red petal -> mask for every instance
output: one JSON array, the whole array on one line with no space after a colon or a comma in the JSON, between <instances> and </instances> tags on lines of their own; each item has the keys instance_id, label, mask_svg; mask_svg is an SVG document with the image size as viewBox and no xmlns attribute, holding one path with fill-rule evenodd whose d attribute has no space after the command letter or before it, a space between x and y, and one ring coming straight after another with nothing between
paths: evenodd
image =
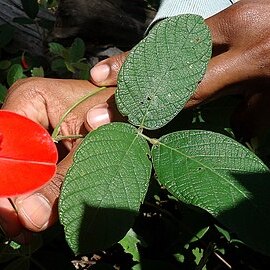
<instances>
[{"instance_id":1,"label":"red petal","mask_svg":"<svg viewBox=\"0 0 270 270\"><path fill-rule=\"evenodd\" d=\"M0 197L8 197L21 194L32 191L42 186L52 178L56 170L56 163L58 158L57 149L48 132L40 125L27 118L12 112L6 111L0 111Z\"/></svg>"},{"instance_id":2,"label":"red petal","mask_svg":"<svg viewBox=\"0 0 270 270\"><path fill-rule=\"evenodd\" d=\"M26 60L24 53L23 53L21 58L21 62L22 66L24 69L28 69L29 67L29 66Z\"/></svg>"}]
</instances>

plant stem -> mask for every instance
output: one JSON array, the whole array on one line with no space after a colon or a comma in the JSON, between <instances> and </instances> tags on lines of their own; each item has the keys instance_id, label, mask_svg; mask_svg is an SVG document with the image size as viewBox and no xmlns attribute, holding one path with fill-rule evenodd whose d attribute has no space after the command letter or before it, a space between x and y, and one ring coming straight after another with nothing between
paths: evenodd
<instances>
[{"instance_id":1,"label":"plant stem","mask_svg":"<svg viewBox=\"0 0 270 270\"><path fill-rule=\"evenodd\" d=\"M138 132L140 136L147 140L147 141L153 145L158 145L159 143L158 139L147 137L149 136L144 135L140 129L139 128L139 132Z\"/></svg>"},{"instance_id":2,"label":"plant stem","mask_svg":"<svg viewBox=\"0 0 270 270\"><path fill-rule=\"evenodd\" d=\"M58 136L60 130L61 124L62 124L69 113L78 106L92 96L106 89L106 87L101 87L99 88L98 88L79 99L64 113L53 131L52 136L51 136L54 142L58 142L59 141ZM73 138L74 138L75 135L71 135L73 136L63 136L64 139Z\"/></svg>"},{"instance_id":3,"label":"plant stem","mask_svg":"<svg viewBox=\"0 0 270 270\"><path fill-rule=\"evenodd\" d=\"M85 136L80 134L79 134L77 135L69 135L67 136L57 135L57 137L53 139L55 141L53 142L58 142L62 140L69 139L77 139L82 138Z\"/></svg>"}]
</instances>

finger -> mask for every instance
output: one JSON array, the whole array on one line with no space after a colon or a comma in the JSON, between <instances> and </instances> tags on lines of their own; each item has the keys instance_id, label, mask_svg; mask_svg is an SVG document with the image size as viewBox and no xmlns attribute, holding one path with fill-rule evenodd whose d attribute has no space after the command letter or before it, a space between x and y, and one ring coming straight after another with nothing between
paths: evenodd
<instances>
[{"instance_id":1,"label":"finger","mask_svg":"<svg viewBox=\"0 0 270 270\"><path fill-rule=\"evenodd\" d=\"M215 15L205 20L206 25L208 26L211 33L212 43L214 47L219 46L229 45L229 43L231 40L231 32L232 32L234 28L232 27L230 19L228 17L227 13L231 12L232 7L230 7Z\"/></svg>"},{"instance_id":2,"label":"finger","mask_svg":"<svg viewBox=\"0 0 270 270\"><path fill-rule=\"evenodd\" d=\"M1 109L9 110L24 116L40 124L46 128L48 128L49 124L49 119L46 113L46 106L45 101L39 93L44 88L44 84L40 84L39 79L35 78L28 78L19 80L11 86L11 87L8 91L8 95L4 104Z\"/></svg>"},{"instance_id":3,"label":"finger","mask_svg":"<svg viewBox=\"0 0 270 270\"><path fill-rule=\"evenodd\" d=\"M112 122L119 121L123 122L125 119L118 111L115 103L114 96L113 96L109 99L108 99L106 103L102 103L95 106L89 110L86 114L85 120L84 122L85 128L89 131L91 131L103 125L108 124Z\"/></svg>"},{"instance_id":4,"label":"finger","mask_svg":"<svg viewBox=\"0 0 270 270\"><path fill-rule=\"evenodd\" d=\"M214 57L210 60L206 70L206 72L202 80L199 84L195 92L186 105L186 108L193 107L201 103L220 96L223 95L228 95L233 93L237 91L237 88L233 87L232 86L239 82L244 81L250 78L251 71L248 66L248 62L236 51L229 51Z\"/></svg>"},{"instance_id":5,"label":"finger","mask_svg":"<svg viewBox=\"0 0 270 270\"><path fill-rule=\"evenodd\" d=\"M111 122L111 112L109 108L109 104L107 103L103 103L98 105L97 105L88 111L86 115L85 122L84 124L86 129L89 131L91 131L99 127L100 126L107 124Z\"/></svg>"},{"instance_id":6,"label":"finger","mask_svg":"<svg viewBox=\"0 0 270 270\"><path fill-rule=\"evenodd\" d=\"M73 148L69 155L64 158L58 165L56 174L49 184L37 191L29 195L21 196L15 199L14 203L17 209L18 214L18 218L21 224L27 229L31 231L38 232L44 230L52 225L57 221L58 215L58 200L60 192L60 189L66 173L72 163L72 157L76 148Z\"/></svg>"},{"instance_id":7,"label":"finger","mask_svg":"<svg viewBox=\"0 0 270 270\"><path fill-rule=\"evenodd\" d=\"M90 74L91 78L89 79L95 84L101 86L115 86L117 83L117 78L119 71L127 56L129 52L125 52L111 57L100 62L91 69Z\"/></svg>"}]
</instances>

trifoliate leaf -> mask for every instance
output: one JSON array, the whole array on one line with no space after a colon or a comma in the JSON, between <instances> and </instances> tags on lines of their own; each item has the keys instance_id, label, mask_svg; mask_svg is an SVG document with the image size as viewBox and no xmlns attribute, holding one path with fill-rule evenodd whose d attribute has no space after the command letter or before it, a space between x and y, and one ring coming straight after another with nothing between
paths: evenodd
<instances>
[{"instance_id":1,"label":"trifoliate leaf","mask_svg":"<svg viewBox=\"0 0 270 270\"><path fill-rule=\"evenodd\" d=\"M191 130L193 131L183 131L172 133L161 138L160 143L154 146L152 152L153 164L159 180L175 197L187 203L203 208L209 212L234 232L248 245L255 249L270 255L270 238L268 231L270 224L270 202L267 190L270 190L270 176L269 169L264 165L262 161L246 148L234 140L223 135L207 131Z\"/></svg>"},{"instance_id":2,"label":"trifoliate leaf","mask_svg":"<svg viewBox=\"0 0 270 270\"><path fill-rule=\"evenodd\" d=\"M147 191L151 170L151 164L148 158L149 154L149 147L145 139L142 138L137 129L127 124L121 123L114 123L100 127L87 135L79 147L74 157L74 162L67 174L64 182L60 198L59 210L60 214L60 221L64 226L66 238L70 246L75 253L88 252L109 247L123 238L132 225Z\"/></svg>"},{"instance_id":3,"label":"trifoliate leaf","mask_svg":"<svg viewBox=\"0 0 270 270\"><path fill-rule=\"evenodd\" d=\"M175 117L184 106L195 90L199 82L202 78L205 72L207 64L211 56L211 40L210 33L202 17L195 15L182 15L163 20L152 29L145 39L140 42L130 53L122 67L118 79L118 89L116 93L116 102L119 110L123 115L128 116L128 120L133 124L137 126L142 126L147 129L156 129L162 127Z\"/></svg>"}]
</instances>

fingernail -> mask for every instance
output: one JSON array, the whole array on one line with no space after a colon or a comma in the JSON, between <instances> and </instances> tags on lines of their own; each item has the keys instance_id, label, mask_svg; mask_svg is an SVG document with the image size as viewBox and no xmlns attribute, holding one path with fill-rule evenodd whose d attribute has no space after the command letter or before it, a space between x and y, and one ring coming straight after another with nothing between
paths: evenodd
<instances>
[{"instance_id":1,"label":"fingernail","mask_svg":"<svg viewBox=\"0 0 270 270\"><path fill-rule=\"evenodd\" d=\"M98 83L105 81L108 77L110 73L110 66L106 64L102 64L93 67L90 72L91 77L93 80L94 81Z\"/></svg>"},{"instance_id":2,"label":"fingernail","mask_svg":"<svg viewBox=\"0 0 270 270\"><path fill-rule=\"evenodd\" d=\"M87 122L89 126L93 129L95 129L102 125L110 123L110 116L107 103L103 103L95 106L87 112Z\"/></svg>"},{"instance_id":3,"label":"fingernail","mask_svg":"<svg viewBox=\"0 0 270 270\"><path fill-rule=\"evenodd\" d=\"M20 215L30 222L32 225L38 229L41 229L46 226L49 220L51 214L52 208L48 200L41 194L37 193L32 195L17 202L16 203Z\"/></svg>"}]
</instances>

